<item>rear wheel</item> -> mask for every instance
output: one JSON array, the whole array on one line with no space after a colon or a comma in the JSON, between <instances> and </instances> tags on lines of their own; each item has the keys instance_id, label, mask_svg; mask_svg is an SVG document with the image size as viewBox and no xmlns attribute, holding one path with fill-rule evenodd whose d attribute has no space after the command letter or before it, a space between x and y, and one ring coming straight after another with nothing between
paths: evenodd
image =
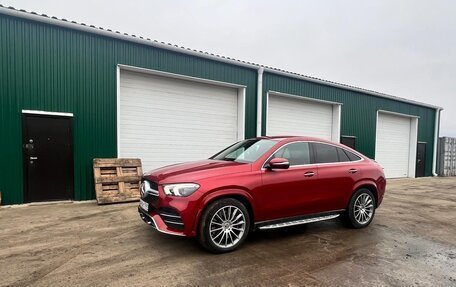
<instances>
[{"instance_id":1,"label":"rear wheel","mask_svg":"<svg viewBox=\"0 0 456 287\"><path fill-rule=\"evenodd\" d=\"M354 193L350 201L348 208L344 217L345 221L350 227L357 228L363 228L368 226L372 221L374 217L375 213L375 199L371 191L365 188L361 188Z\"/></svg>"},{"instance_id":2,"label":"rear wheel","mask_svg":"<svg viewBox=\"0 0 456 287\"><path fill-rule=\"evenodd\" d=\"M250 218L246 207L238 200L231 198L224 198L211 203L205 210L201 218L198 238L201 245L205 248L215 253L222 253L234 250L240 246L247 236L250 228Z\"/></svg>"}]
</instances>

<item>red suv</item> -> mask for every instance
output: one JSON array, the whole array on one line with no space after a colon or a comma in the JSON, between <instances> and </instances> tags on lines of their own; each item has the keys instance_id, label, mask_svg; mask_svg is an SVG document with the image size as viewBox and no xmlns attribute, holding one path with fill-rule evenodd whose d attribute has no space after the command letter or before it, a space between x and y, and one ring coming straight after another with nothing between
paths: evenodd
<instances>
[{"instance_id":1,"label":"red suv","mask_svg":"<svg viewBox=\"0 0 456 287\"><path fill-rule=\"evenodd\" d=\"M172 165L154 170L144 175L141 184L141 198L138 210L141 217L145 222L161 232L174 235L197 237L202 246L211 251L219 253L234 250L244 241L250 231L257 229L271 229L332 219L340 216L347 224L354 228L362 228L368 226L373 219L376 209L382 201L385 192L386 182L382 167L374 161L343 145L316 138L286 136L288 137L259 137L238 142L206 160Z\"/></svg>"}]
</instances>

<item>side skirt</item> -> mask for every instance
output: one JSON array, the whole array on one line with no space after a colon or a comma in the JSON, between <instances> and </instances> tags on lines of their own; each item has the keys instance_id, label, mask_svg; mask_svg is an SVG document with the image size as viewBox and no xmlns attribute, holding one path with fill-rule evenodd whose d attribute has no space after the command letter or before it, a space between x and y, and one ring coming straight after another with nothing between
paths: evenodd
<instances>
[{"instance_id":1,"label":"side skirt","mask_svg":"<svg viewBox=\"0 0 456 287\"><path fill-rule=\"evenodd\" d=\"M266 221L255 223L255 228L263 230L268 229L274 229L304 224L321 221L333 219L339 217L344 210L336 210L336 211L314 214L302 216L286 218L275 220Z\"/></svg>"}]
</instances>

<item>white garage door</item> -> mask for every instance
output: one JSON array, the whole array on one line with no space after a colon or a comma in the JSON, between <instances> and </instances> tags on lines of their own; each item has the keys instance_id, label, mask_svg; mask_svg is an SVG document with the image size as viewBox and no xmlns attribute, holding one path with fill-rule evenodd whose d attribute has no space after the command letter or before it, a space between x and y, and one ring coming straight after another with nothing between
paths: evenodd
<instances>
[{"instance_id":1,"label":"white garage door","mask_svg":"<svg viewBox=\"0 0 456 287\"><path fill-rule=\"evenodd\" d=\"M119 132L118 146L119 157L130 158L141 158L144 171L170 164L207 158L222 149L238 140L238 89L191 81L122 70L120 74Z\"/></svg>"},{"instance_id":2,"label":"white garage door","mask_svg":"<svg viewBox=\"0 0 456 287\"><path fill-rule=\"evenodd\" d=\"M409 163L411 119L406 117L399 116L388 114L378 113L378 121L376 143L376 161L381 164L384 169L387 178L392 178L409 177Z\"/></svg>"},{"instance_id":3,"label":"white garage door","mask_svg":"<svg viewBox=\"0 0 456 287\"><path fill-rule=\"evenodd\" d=\"M304 100L297 98L270 94L268 101L267 124L267 135L271 136L278 135L293 135L310 136L322 138L330 140L333 139L333 105L329 104Z\"/></svg>"}]
</instances>

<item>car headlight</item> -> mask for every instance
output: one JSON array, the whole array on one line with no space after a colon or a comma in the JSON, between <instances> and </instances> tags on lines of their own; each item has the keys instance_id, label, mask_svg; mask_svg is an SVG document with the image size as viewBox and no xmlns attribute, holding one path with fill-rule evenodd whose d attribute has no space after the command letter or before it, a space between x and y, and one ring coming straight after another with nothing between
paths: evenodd
<instances>
[{"instance_id":1,"label":"car headlight","mask_svg":"<svg viewBox=\"0 0 456 287\"><path fill-rule=\"evenodd\" d=\"M200 186L200 185L193 183L180 183L178 184L168 184L163 186L163 189L166 195L175 196L179 196L183 197L188 196L195 192Z\"/></svg>"}]
</instances>

